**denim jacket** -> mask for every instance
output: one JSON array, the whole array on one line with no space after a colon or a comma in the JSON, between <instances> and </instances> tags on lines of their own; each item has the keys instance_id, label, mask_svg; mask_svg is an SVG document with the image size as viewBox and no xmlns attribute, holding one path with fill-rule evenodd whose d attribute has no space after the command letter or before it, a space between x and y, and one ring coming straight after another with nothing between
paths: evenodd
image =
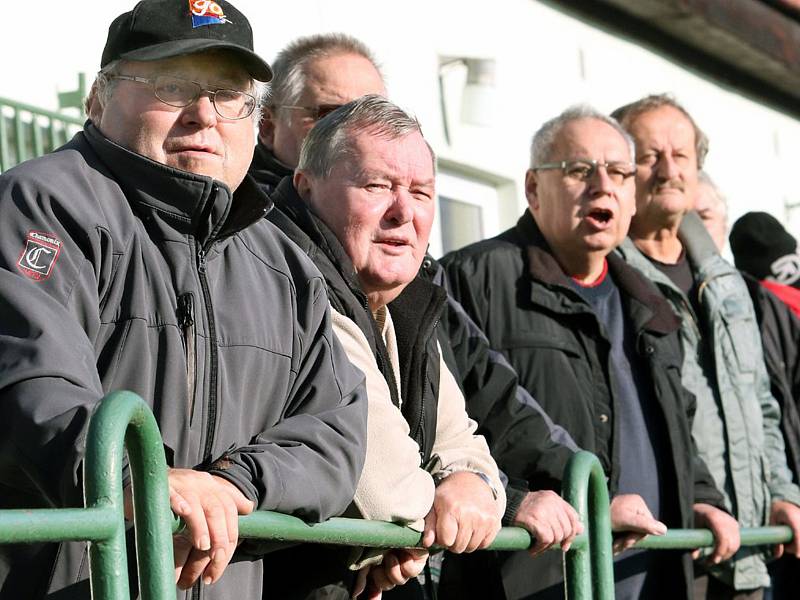
<instances>
[{"instance_id":1,"label":"denim jacket","mask_svg":"<svg viewBox=\"0 0 800 600\"><path fill-rule=\"evenodd\" d=\"M758 527L768 524L772 500L784 499L800 505L800 489L794 484L786 462L785 447L780 428L780 408L771 391L753 306L746 286L738 271L720 256L697 214L692 212L685 216L678 233L696 280L702 316L701 321L684 293L637 249L629 238L617 250L627 262L640 270L658 286L682 320L681 337L684 348L682 382L697 398L697 408L692 432L700 454L725 497L726 506L737 518L741 527ZM732 560L711 570L713 574L736 589L748 589L770 585L764 559L771 554L759 547L742 547ZM705 344L699 343L702 334L708 336ZM705 331L701 334L701 324L705 322Z\"/></svg>"}]
</instances>

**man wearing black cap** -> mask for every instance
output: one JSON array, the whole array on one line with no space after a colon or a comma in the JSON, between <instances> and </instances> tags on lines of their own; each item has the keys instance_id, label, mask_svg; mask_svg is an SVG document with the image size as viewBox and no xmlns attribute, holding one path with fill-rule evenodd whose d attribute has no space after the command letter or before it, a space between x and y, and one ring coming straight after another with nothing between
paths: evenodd
<instances>
[{"instance_id":1,"label":"man wearing black cap","mask_svg":"<svg viewBox=\"0 0 800 600\"><path fill-rule=\"evenodd\" d=\"M98 75L86 104L89 117L83 132L54 154L25 163L0 176L0 400L4 409L0 435L0 508L80 506L82 499L80 470L87 422L100 398L111 390L132 389L151 404L168 454L171 508L188 523L188 535L175 541L176 577L180 588L194 587L191 598L262 598L262 557L238 543L237 516L258 508L291 513L308 520L323 520L343 510L351 500L363 464L366 415L362 374L351 366L332 334L324 285L309 259L262 217L272 205L246 173L254 147L254 113L271 69L252 51L252 34L246 18L228 3L145 0L112 22ZM0 546L0 598L89 598L85 543Z\"/></svg>"}]
</instances>

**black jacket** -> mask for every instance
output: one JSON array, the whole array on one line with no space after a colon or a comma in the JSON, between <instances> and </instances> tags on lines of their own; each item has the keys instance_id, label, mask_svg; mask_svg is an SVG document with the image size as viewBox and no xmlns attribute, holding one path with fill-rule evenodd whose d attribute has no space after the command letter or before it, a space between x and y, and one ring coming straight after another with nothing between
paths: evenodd
<instances>
[{"instance_id":1,"label":"black jacket","mask_svg":"<svg viewBox=\"0 0 800 600\"><path fill-rule=\"evenodd\" d=\"M781 427L786 447L787 462L795 483L800 482L800 412L797 407L800 396L800 320L784 302L749 274L741 272L753 302L761 336L765 362L770 380L772 394L780 404L781 412Z\"/></svg>"},{"instance_id":2,"label":"black jacket","mask_svg":"<svg viewBox=\"0 0 800 600\"><path fill-rule=\"evenodd\" d=\"M249 169L249 173L256 181L264 192L269 195L273 192L283 178L293 174L293 170L278 160L271 151L267 148L260 141L255 145L254 155Z\"/></svg>"},{"instance_id":3,"label":"black jacket","mask_svg":"<svg viewBox=\"0 0 800 600\"><path fill-rule=\"evenodd\" d=\"M570 287L567 277L556 262L529 212L525 212L515 227L490 240L483 241L448 255L442 260L454 295L486 334L492 346L502 351L519 375L521 384L540 401L548 414L571 434L579 446L596 454L608 476L610 494L615 493L619 476L619 461L615 445L615 400L608 361L610 346L603 329L588 304ZM624 309L637 335L636 351L648 367L653 392L661 408L668 433L677 505L674 517L666 519L669 527L691 527L693 505L696 501L722 505L722 499L704 465L695 459L689 424L694 412L694 398L682 387L680 375L681 351L678 336L679 322L662 296L641 274L613 255L608 257L609 271L620 290ZM519 569L503 570L506 589L524 587ZM516 476L513 465L498 457L498 464L509 476ZM687 594L692 579L690 562L686 559L684 572Z\"/></svg>"}]
</instances>

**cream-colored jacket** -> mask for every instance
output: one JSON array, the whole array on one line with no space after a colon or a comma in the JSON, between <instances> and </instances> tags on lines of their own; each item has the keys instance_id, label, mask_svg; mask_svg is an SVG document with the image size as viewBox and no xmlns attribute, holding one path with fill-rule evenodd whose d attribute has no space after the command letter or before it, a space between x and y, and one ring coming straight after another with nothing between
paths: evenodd
<instances>
[{"instance_id":1,"label":"cream-colored jacket","mask_svg":"<svg viewBox=\"0 0 800 600\"><path fill-rule=\"evenodd\" d=\"M441 361L436 436L431 456L438 458L433 474L423 470L418 446L409 435L409 426L398 408L392 402L387 382L378 368L366 337L354 322L331 308L333 329L344 347L351 362L365 374L368 399L368 418L366 460L353 502L364 519L398 522L422 532L425 517L433 504L435 486L432 475L464 471L483 473L489 478L495 491L498 518L502 518L505 508L505 495L496 464L483 437L474 433L478 425L467 416L463 394L445 363ZM395 332L388 309L384 307L375 314L398 382L400 370Z\"/></svg>"}]
</instances>

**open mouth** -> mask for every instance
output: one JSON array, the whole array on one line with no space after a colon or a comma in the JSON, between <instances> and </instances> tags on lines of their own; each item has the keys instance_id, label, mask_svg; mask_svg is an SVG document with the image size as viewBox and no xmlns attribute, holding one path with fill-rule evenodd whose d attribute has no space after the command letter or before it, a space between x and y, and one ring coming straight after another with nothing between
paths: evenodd
<instances>
[{"instance_id":1,"label":"open mouth","mask_svg":"<svg viewBox=\"0 0 800 600\"><path fill-rule=\"evenodd\" d=\"M594 221L602 224L606 224L612 219L613 215L611 211L606 209L598 208L590 210L587 216Z\"/></svg>"}]
</instances>

